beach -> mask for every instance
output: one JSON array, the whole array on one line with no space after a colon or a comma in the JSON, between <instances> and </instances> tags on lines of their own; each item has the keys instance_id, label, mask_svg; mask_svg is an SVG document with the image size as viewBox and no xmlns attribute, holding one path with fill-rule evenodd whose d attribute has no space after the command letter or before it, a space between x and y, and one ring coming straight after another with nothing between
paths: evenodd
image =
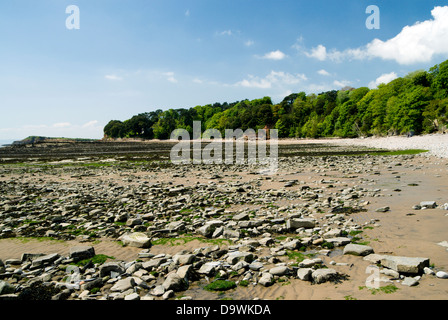
<instances>
[{"instance_id":1,"label":"beach","mask_svg":"<svg viewBox=\"0 0 448 320\"><path fill-rule=\"evenodd\" d=\"M71 290L66 299L85 300L121 300L135 293L132 298L151 300L174 299L211 300L227 298L237 300L261 299L266 300L445 300L448 292L448 280L438 277L435 273L448 271L447 228L448 217L447 174L446 135L407 138L403 137L355 139L281 140L278 146L311 145L337 146L348 150L350 146L398 150L407 149L423 149L431 152L417 154L377 155L369 153L358 155L287 156L279 158L278 171L271 175L260 174L256 167L245 165L174 165L116 159L76 159L51 163L38 161L2 164L0 168L0 184L2 191L0 198L0 258L6 266L1 279L24 288L29 280L41 277L45 283L63 283L64 270L60 267L68 264L72 247L94 247L95 253L110 257L108 261L126 264L126 271L117 278L101 276L101 265L95 265L83 276L87 279L103 279L98 294L85 289ZM428 259L428 265L414 274L399 274L382 260L390 256ZM58 265L45 265L50 270L27 269L23 253L42 255L58 254ZM197 275L188 279L188 286L169 286L166 282L174 272L178 275L186 265ZM123 234L144 233L152 244L145 248L123 243ZM303 271L332 270L334 276L324 281L299 278ZM236 282L235 288L220 292L208 291L203 288L217 279ZM343 253L349 243L372 249L370 253L361 256ZM134 277L133 291L112 289L117 282ZM382 280L376 288L369 286L373 270L377 270ZM313 225L292 226L305 220ZM214 269L208 273L203 269L210 264ZM264 283L267 274L272 276L271 282ZM410 286L406 284L411 278L416 282ZM309 259L310 267L302 265Z\"/></svg>"}]
</instances>

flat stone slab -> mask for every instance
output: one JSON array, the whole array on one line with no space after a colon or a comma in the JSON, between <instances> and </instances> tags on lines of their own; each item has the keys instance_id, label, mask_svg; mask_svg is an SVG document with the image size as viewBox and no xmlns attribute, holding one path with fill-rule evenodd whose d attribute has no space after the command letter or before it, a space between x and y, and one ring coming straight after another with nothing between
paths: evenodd
<instances>
[{"instance_id":1,"label":"flat stone slab","mask_svg":"<svg viewBox=\"0 0 448 320\"><path fill-rule=\"evenodd\" d=\"M325 240L328 242L333 243L334 246L341 246L346 245L350 243L351 243L351 239L346 237L336 237L332 238L329 238Z\"/></svg>"},{"instance_id":2,"label":"flat stone slab","mask_svg":"<svg viewBox=\"0 0 448 320\"><path fill-rule=\"evenodd\" d=\"M436 208L437 206L437 205L436 201L423 201L419 203L422 208Z\"/></svg>"},{"instance_id":3,"label":"flat stone slab","mask_svg":"<svg viewBox=\"0 0 448 320\"><path fill-rule=\"evenodd\" d=\"M348 254L358 256L366 256L373 253L374 251L372 247L364 245L353 244L350 244L346 245L343 251L343 254Z\"/></svg>"},{"instance_id":4,"label":"flat stone slab","mask_svg":"<svg viewBox=\"0 0 448 320\"><path fill-rule=\"evenodd\" d=\"M132 233L127 233L119 237L118 240L122 241L123 244L129 246L141 248L147 248L151 246L151 241L149 237L144 233L140 232L136 232Z\"/></svg>"},{"instance_id":5,"label":"flat stone slab","mask_svg":"<svg viewBox=\"0 0 448 320\"><path fill-rule=\"evenodd\" d=\"M314 228L316 224L316 220L307 218L302 218L304 219L288 219L286 222L286 228L289 229L307 228Z\"/></svg>"},{"instance_id":6,"label":"flat stone slab","mask_svg":"<svg viewBox=\"0 0 448 320\"><path fill-rule=\"evenodd\" d=\"M429 266L430 261L429 258L415 257L390 256L389 256L384 256L381 260L381 265L401 273L406 273L415 274L422 273L424 268Z\"/></svg>"}]
</instances>

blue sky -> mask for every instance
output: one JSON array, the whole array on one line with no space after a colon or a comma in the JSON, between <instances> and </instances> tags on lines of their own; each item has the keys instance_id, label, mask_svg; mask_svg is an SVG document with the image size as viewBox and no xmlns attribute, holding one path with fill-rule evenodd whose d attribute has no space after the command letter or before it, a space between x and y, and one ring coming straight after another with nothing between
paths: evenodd
<instances>
[{"instance_id":1,"label":"blue sky","mask_svg":"<svg viewBox=\"0 0 448 320\"><path fill-rule=\"evenodd\" d=\"M291 0L162 0L16 0L0 2L0 140L21 139L29 135L101 138L104 125L111 119L126 120L136 114L158 109L185 108L217 102L231 102L270 96L276 103L292 92L318 93L347 86L375 88L381 82L385 83L419 69L427 69L448 59L448 2L427 0L387 1L343 0L313 1ZM365 24L370 15L365 10L370 4L379 7L380 29L368 29ZM67 29L66 20L71 15L65 11L70 4L79 7L79 29Z\"/></svg>"}]
</instances>

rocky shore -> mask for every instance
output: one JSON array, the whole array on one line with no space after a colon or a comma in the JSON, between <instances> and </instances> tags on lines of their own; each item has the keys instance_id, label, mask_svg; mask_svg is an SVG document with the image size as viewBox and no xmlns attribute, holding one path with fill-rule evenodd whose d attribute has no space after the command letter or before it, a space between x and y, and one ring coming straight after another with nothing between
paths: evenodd
<instances>
[{"instance_id":1,"label":"rocky shore","mask_svg":"<svg viewBox=\"0 0 448 320\"><path fill-rule=\"evenodd\" d=\"M260 175L256 165L173 165L166 161L126 160L119 157L90 159L72 157L69 161L12 163L0 165L0 300L85 300L250 299L445 299L448 292L448 258L446 233L448 201L446 186L447 160L417 155L378 156L370 154L342 156L328 155L315 156L293 155L279 157L279 171L272 175Z\"/></svg>"}]
</instances>

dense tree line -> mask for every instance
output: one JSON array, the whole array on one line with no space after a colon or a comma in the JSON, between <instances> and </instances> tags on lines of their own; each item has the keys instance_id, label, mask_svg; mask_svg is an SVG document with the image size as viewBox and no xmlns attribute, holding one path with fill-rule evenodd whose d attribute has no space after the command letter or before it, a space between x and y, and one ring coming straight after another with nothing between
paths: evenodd
<instances>
[{"instance_id":1,"label":"dense tree line","mask_svg":"<svg viewBox=\"0 0 448 320\"><path fill-rule=\"evenodd\" d=\"M219 129L224 136L224 129L252 129L257 130L265 127L279 129L279 138L290 137L314 138L321 137L352 137L378 135L420 134L436 132L445 129L448 122L448 60L426 71L420 70L394 80L387 84L381 84L375 90L366 87L354 88L348 87L318 94L294 93L286 97L279 104L273 104L270 97L252 100L245 100L232 103L218 103L186 109L170 109L165 111L159 110L137 115L125 121L112 120L104 128L105 136L111 138L169 139L172 131L176 129L185 129L192 135L193 121L202 121L202 133L207 129Z\"/></svg>"}]
</instances>

